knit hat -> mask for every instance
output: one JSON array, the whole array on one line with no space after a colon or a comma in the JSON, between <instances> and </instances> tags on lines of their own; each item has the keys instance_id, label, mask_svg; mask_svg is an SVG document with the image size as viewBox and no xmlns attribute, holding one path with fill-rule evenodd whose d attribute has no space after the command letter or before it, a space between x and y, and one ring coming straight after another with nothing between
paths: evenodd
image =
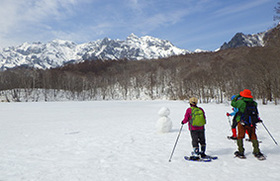
<instances>
[{"instance_id":1,"label":"knit hat","mask_svg":"<svg viewBox=\"0 0 280 181\"><path fill-rule=\"evenodd\" d=\"M244 90L240 92L240 96L247 98L253 98L252 94L251 96L251 91L248 89L244 89Z\"/></svg>"},{"instance_id":2,"label":"knit hat","mask_svg":"<svg viewBox=\"0 0 280 181\"><path fill-rule=\"evenodd\" d=\"M198 101L199 100L195 97L193 97L189 99L189 103L193 105L197 105Z\"/></svg>"}]
</instances>

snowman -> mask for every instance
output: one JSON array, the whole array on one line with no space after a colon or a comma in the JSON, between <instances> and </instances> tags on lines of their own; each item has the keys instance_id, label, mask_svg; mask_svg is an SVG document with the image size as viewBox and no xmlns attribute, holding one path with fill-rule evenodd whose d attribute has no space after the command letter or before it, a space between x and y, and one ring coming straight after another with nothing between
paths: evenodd
<instances>
[{"instance_id":1,"label":"snowman","mask_svg":"<svg viewBox=\"0 0 280 181\"><path fill-rule=\"evenodd\" d=\"M170 131L172 128L172 124L171 119L167 116L170 114L170 110L168 108L164 107L162 107L158 112L158 114L160 117L157 122L156 124L157 132L161 133L165 133L170 132Z\"/></svg>"}]
</instances>

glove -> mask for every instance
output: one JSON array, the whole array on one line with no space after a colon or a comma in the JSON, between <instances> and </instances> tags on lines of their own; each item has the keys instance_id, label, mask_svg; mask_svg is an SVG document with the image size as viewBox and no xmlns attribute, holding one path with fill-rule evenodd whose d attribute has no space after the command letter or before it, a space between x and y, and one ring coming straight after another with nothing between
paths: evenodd
<instances>
[{"instance_id":1,"label":"glove","mask_svg":"<svg viewBox=\"0 0 280 181\"><path fill-rule=\"evenodd\" d=\"M257 122L258 123L262 123L263 121L259 118Z\"/></svg>"},{"instance_id":2,"label":"glove","mask_svg":"<svg viewBox=\"0 0 280 181\"><path fill-rule=\"evenodd\" d=\"M185 124L183 121L181 123L182 125Z\"/></svg>"},{"instance_id":3,"label":"glove","mask_svg":"<svg viewBox=\"0 0 280 181\"><path fill-rule=\"evenodd\" d=\"M226 116L230 116L230 114L228 113L226 113Z\"/></svg>"}]
</instances>

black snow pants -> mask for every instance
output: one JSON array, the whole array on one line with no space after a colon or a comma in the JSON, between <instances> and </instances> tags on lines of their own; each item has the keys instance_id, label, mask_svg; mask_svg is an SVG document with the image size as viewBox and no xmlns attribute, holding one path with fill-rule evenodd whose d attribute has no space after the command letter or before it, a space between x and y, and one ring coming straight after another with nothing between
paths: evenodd
<instances>
[{"instance_id":1,"label":"black snow pants","mask_svg":"<svg viewBox=\"0 0 280 181\"><path fill-rule=\"evenodd\" d=\"M200 143L201 146L205 146L206 145L205 134L205 130L191 130L192 143L193 148L198 148Z\"/></svg>"}]
</instances>

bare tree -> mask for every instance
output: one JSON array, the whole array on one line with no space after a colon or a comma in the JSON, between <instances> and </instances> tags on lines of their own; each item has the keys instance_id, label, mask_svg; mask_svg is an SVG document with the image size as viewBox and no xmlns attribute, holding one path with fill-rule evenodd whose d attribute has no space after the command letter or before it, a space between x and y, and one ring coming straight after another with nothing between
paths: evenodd
<instances>
[{"instance_id":1,"label":"bare tree","mask_svg":"<svg viewBox=\"0 0 280 181\"><path fill-rule=\"evenodd\" d=\"M273 18L275 22L276 21L279 22L280 20L280 2L277 2L277 4L274 8L275 14Z\"/></svg>"}]
</instances>

